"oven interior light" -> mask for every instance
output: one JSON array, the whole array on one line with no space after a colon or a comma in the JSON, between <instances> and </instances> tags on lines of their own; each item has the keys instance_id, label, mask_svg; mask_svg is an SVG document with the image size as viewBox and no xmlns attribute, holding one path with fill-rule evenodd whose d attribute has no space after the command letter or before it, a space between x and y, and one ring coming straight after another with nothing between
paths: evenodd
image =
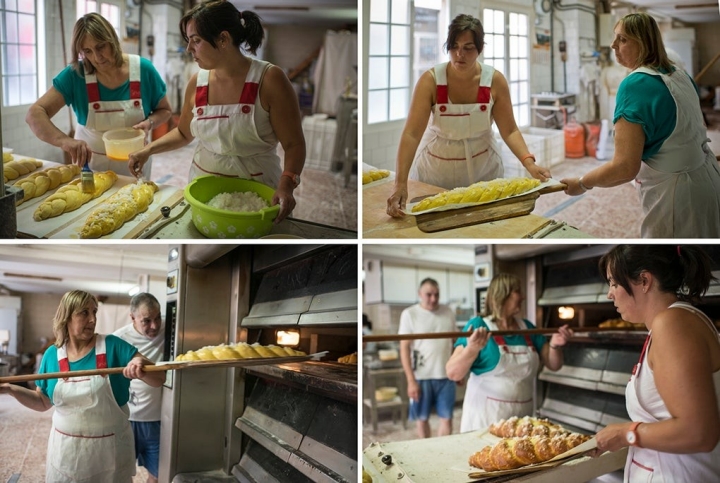
<instances>
[{"instance_id":1,"label":"oven interior light","mask_svg":"<svg viewBox=\"0 0 720 483\"><path fill-rule=\"evenodd\" d=\"M300 340L300 336L299 331L291 330L279 330L276 334L276 343L281 346L297 346Z\"/></svg>"},{"instance_id":2,"label":"oven interior light","mask_svg":"<svg viewBox=\"0 0 720 483\"><path fill-rule=\"evenodd\" d=\"M562 306L558 308L558 315L560 319L565 320L573 319L575 315L575 311L573 307L568 307Z\"/></svg>"},{"instance_id":3,"label":"oven interior light","mask_svg":"<svg viewBox=\"0 0 720 483\"><path fill-rule=\"evenodd\" d=\"M179 254L179 252L177 248L172 248L169 253L169 261L172 261L177 259Z\"/></svg>"}]
</instances>

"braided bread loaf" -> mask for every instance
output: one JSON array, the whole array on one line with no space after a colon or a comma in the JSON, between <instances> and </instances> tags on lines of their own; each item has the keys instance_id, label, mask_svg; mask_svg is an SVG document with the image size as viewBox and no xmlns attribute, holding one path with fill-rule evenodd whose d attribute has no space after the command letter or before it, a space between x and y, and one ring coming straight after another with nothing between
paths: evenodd
<instances>
[{"instance_id":1,"label":"braided bread loaf","mask_svg":"<svg viewBox=\"0 0 720 483\"><path fill-rule=\"evenodd\" d=\"M8 152L3 152L3 164L8 163L14 160L14 157L12 153Z\"/></svg>"},{"instance_id":2,"label":"braided bread loaf","mask_svg":"<svg viewBox=\"0 0 720 483\"><path fill-rule=\"evenodd\" d=\"M576 433L568 433L564 435L559 434L553 437L536 436L536 437L505 438L492 446L487 446L469 458L469 465L488 471L509 470L544 462L564 453L588 440L590 437Z\"/></svg>"},{"instance_id":3,"label":"braided bread loaf","mask_svg":"<svg viewBox=\"0 0 720 483\"><path fill-rule=\"evenodd\" d=\"M544 436L551 437L560 434L570 433L561 426L552 423L547 419L542 419L526 416L521 418L517 417L512 417L507 419L503 419L489 426L489 432L493 435L504 438L532 436Z\"/></svg>"},{"instance_id":4,"label":"braided bread loaf","mask_svg":"<svg viewBox=\"0 0 720 483\"><path fill-rule=\"evenodd\" d=\"M17 202L18 205L25 201L41 196L49 190L57 188L61 184L68 183L72 178L80 173L81 168L76 165L63 165L58 167L53 167L37 172L32 173L27 177L15 182L14 185L24 190L24 198Z\"/></svg>"},{"instance_id":5,"label":"braided bread loaf","mask_svg":"<svg viewBox=\"0 0 720 483\"><path fill-rule=\"evenodd\" d=\"M130 184L123 187L111 196L100 203L93 212L89 215L80 231L80 238L98 238L113 232L119 228L127 221L146 210L153 200L154 194L159 189L155 183L148 181Z\"/></svg>"},{"instance_id":6,"label":"braided bread loaf","mask_svg":"<svg viewBox=\"0 0 720 483\"><path fill-rule=\"evenodd\" d=\"M367 184L390 176L390 170L383 170L373 169L363 172L362 177L362 183Z\"/></svg>"},{"instance_id":7,"label":"braided bread loaf","mask_svg":"<svg viewBox=\"0 0 720 483\"><path fill-rule=\"evenodd\" d=\"M249 359L258 358L305 356L304 352L295 350L291 348L272 345L264 346L256 343L251 345L243 342L231 345L221 344L217 346L206 346L196 351L189 351L184 354L176 355L175 361L216 360Z\"/></svg>"},{"instance_id":8,"label":"braided bread loaf","mask_svg":"<svg viewBox=\"0 0 720 483\"><path fill-rule=\"evenodd\" d=\"M117 174L111 171L93 173L94 181L94 189L93 193L84 193L81 188L81 180L77 179L60 188L53 194L41 202L35 211L33 217L35 221L40 221L66 213L74 210L91 200L96 198L105 192L114 184L117 179Z\"/></svg>"},{"instance_id":9,"label":"braided bread loaf","mask_svg":"<svg viewBox=\"0 0 720 483\"><path fill-rule=\"evenodd\" d=\"M489 181L483 181L475 183L467 187L459 187L452 190L446 191L424 199L412 208L412 212L418 212L441 206L464 203L482 203L499 200L524 193L540 185L540 181L536 179L521 177L514 178L500 178Z\"/></svg>"},{"instance_id":10,"label":"braided bread loaf","mask_svg":"<svg viewBox=\"0 0 720 483\"><path fill-rule=\"evenodd\" d=\"M4 182L16 179L37 169L42 166L42 162L36 160L36 159L29 158L16 161L11 161L4 165L3 170L4 178Z\"/></svg>"}]
</instances>

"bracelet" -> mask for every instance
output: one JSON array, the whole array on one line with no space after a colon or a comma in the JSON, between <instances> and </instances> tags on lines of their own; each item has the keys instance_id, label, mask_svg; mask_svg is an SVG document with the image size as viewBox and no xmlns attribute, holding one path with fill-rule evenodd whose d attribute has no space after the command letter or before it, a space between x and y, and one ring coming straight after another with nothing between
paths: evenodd
<instances>
[{"instance_id":1,"label":"bracelet","mask_svg":"<svg viewBox=\"0 0 720 483\"><path fill-rule=\"evenodd\" d=\"M532 158L534 163L535 161L536 163L536 158L534 154L528 154L521 158L521 163L524 164L524 161L529 158Z\"/></svg>"},{"instance_id":2,"label":"bracelet","mask_svg":"<svg viewBox=\"0 0 720 483\"><path fill-rule=\"evenodd\" d=\"M582 180L582 175L578 180L579 185L581 189L585 192L592 189L592 187L588 187L584 184Z\"/></svg>"},{"instance_id":3,"label":"bracelet","mask_svg":"<svg viewBox=\"0 0 720 483\"><path fill-rule=\"evenodd\" d=\"M562 346L553 345L552 343L549 343L549 347L552 349L557 350L562 350Z\"/></svg>"}]
</instances>

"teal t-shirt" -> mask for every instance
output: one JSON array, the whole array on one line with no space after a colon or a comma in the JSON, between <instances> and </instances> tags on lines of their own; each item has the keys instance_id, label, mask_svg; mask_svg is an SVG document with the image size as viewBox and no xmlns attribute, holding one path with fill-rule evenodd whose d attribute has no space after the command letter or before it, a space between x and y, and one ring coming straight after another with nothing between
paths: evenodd
<instances>
[{"instance_id":1,"label":"teal t-shirt","mask_svg":"<svg viewBox=\"0 0 720 483\"><path fill-rule=\"evenodd\" d=\"M137 348L123 340L113 335L106 335L106 342L107 368L125 367L128 363L137 353ZM128 403L129 395L130 379L125 378L122 374L110 374L109 378L114 397L120 407ZM43 356L38 373L42 374L60 371L57 354L57 347L53 345L48 348ZM88 354L78 361L70 362L70 371L96 369L96 351L94 347ZM48 397L53 404L53 395L58 379L36 380L36 386L41 389L42 393Z\"/></svg>"},{"instance_id":2,"label":"teal t-shirt","mask_svg":"<svg viewBox=\"0 0 720 483\"><path fill-rule=\"evenodd\" d=\"M621 83L617 92L613 124L621 117L627 121L642 126L645 136L642 160L646 160L657 154L666 139L671 135L675 128L677 120L676 107L675 101L666 85L660 76L643 73L636 73L627 76ZM679 75L688 75L684 71Z\"/></svg>"},{"instance_id":3,"label":"teal t-shirt","mask_svg":"<svg viewBox=\"0 0 720 483\"><path fill-rule=\"evenodd\" d=\"M500 359L500 351L498 346L491 336L486 345L481 351L471 366L470 371L477 375L491 371L496 367ZM475 317L466 324L463 330L465 332L481 328L490 329L481 317ZM523 346L527 344L523 335L515 335L513 336L504 336L505 340L508 345L514 345ZM533 344L539 354L546 341L545 336L538 334L530 336ZM467 345L467 338L458 338L455 344L455 347ZM529 330L536 327L527 320L523 319L523 322Z\"/></svg>"},{"instance_id":4,"label":"teal t-shirt","mask_svg":"<svg viewBox=\"0 0 720 483\"><path fill-rule=\"evenodd\" d=\"M79 124L86 125L88 112L88 99L85 80L83 63L80 61L81 73L75 71L69 65L53 79L53 87L60 92L64 99L66 105L70 105L75 113ZM166 94L166 86L153 64L147 59L140 57L140 86L143 109L146 118L154 110ZM122 85L115 89L108 89L98 82L100 100L107 101L126 100L130 99L130 84L129 80Z\"/></svg>"}]
</instances>

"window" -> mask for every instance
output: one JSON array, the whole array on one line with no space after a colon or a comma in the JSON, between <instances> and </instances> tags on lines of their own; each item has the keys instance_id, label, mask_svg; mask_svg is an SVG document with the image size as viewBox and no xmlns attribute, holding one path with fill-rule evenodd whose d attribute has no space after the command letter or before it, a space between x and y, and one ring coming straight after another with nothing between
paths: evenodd
<instances>
[{"instance_id":1,"label":"window","mask_svg":"<svg viewBox=\"0 0 720 483\"><path fill-rule=\"evenodd\" d=\"M370 0L368 44L367 120L368 124L404 119L409 109L411 70L410 63L411 41L411 29L410 0Z\"/></svg>"},{"instance_id":2,"label":"window","mask_svg":"<svg viewBox=\"0 0 720 483\"><path fill-rule=\"evenodd\" d=\"M529 15L496 9L483 9L483 25L485 32L485 47L483 53L483 62L492 66L504 74L508 82L515 120L518 126L526 126L530 124L529 43Z\"/></svg>"},{"instance_id":3,"label":"window","mask_svg":"<svg viewBox=\"0 0 720 483\"><path fill-rule=\"evenodd\" d=\"M7 0L0 4L0 13L2 17L0 24L0 45L2 49L2 81L3 103L4 107L25 105L33 103L38 97L38 44L36 24L36 9L35 0Z\"/></svg>"},{"instance_id":4,"label":"window","mask_svg":"<svg viewBox=\"0 0 720 483\"><path fill-rule=\"evenodd\" d=\"M99 13L102 16L114 27L120 39L124 38L120 34L120 10L119 6L111 3L102 2L98 2L94 0L77 0L77 19L88 13L95 12Z\"/></svg>"},{"instance_id":5,"label":"window","mask_svg":"<svg viewBox=\"0 0 720 483\"><path fill-rule=\"evenodd\" d=\"M413 87L417 84L421 75L442 61L440 56L442 52L442 47L440 39L440 30L439 21L442 4L442 0L415 0L413 40L414 40L413 71Z\"/></svg>"}]
</instances>

